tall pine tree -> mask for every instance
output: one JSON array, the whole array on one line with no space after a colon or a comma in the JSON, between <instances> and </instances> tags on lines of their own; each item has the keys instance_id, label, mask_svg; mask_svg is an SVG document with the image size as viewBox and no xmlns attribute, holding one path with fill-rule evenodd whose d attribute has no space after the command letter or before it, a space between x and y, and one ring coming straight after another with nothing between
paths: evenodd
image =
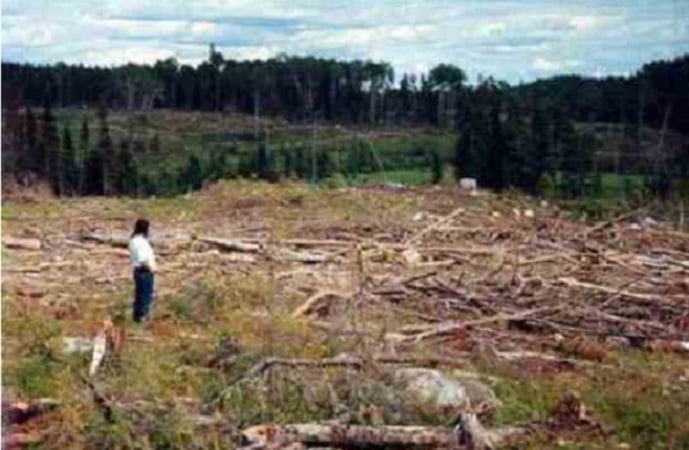
<instances>
[{"instance_id":1,"label":"tall pine tree","mask_svg":"<svg viewBox=\"0 0 689 450\"><path fill-rule=\"evenodd\" d=\"M505 139L500 118L500 106L497 104L491 108L490 115L490 132L487 136L487 146L486 144L487 153L481 174L480 181L485 186L499 191L505 188L505 150L504 152Z\"/></svg>"},{"instance_id":2,"label":"tall pine tree","mask_svg":"<svg viewBox=\"0 0 689 450\"><path fill-rule=\"evenodd\" d=\"M79 172L78 183L78 191L80 195L86 194L86 182L87 160L89 159L91 151L90 146L90 133L88 119L88 115L83 115L80 133L78 168Z\"/></svg>"},{"instance_id":3,"label":"tall pine tree","mask_svg":"<svg viewBox=\"0 0 689 450\"><path fill-rule=\"evenodd\" d=\"M41 158L37 133L37 123L36 118L31 108L27 106L26 110L25 131L25 147L24 151L25 155L24 162L22 163L22 167L31 172L39 175L41 172L43 162Z\"/></svg>"},{"instance_id":4,"label":"tall pine tree","mask_svg":"<svg viewBox=\"0 0 689 450\"><path fill-rule=\"evenodd\" d=\"M275 162L273 156L265 142L261 142L258 147L256 155L256 162L255 169L258 176L261 179L273 182L277 181L279 179L279 175L275 169Z\"/></svg>"},{"instance_id":5,"label":"tall pine tree","mask_svg":"<svg viewBox=\"0 0 689 450\"><path fill-rule=\"evenodd\" d=\"M118 193L125 195L135 195L137 192L138 173L129 139L124 139L121 143L120 150L118 154L117 170L118 172Z\"/></svg>"},{"instance_id":6,"label":"tall pine tree","mask_svg":"<svg viewBox=\"0 0 689 450\"><path fill-rule=\"evenodd\" d=\"M103 195L112 195L115 190L114 184L116 180L117 172L116 164L117 160L112 140L110 136L107 120L108 116L108 111L106 107L102 105L98 110L99 128L99 135L98 150L100 153L100 157L102 164L102 181L103 185L102 190Z\"/></svg>"},{"instance_id":7,"label":"tall pine tree","mask_svg":"<svg viewBox=\"0 0 689 450\"><path fill-rule=\"evenodd\" d=\"M108 195L107 187L106 156L112 153L112 143L110 139L106 118L107 118L107 111L103 108L99 108L99 140L97 145L90 151L86 160L84 169L85 173L85 190L88 195Z\"/></svg>"},{"instance_id":8,"label":"tall pine tree","mask_svg":"<svg viewBox=\"0 0 689 450\"><path fill-rule=\"evenodd\" d=\"M151 139L149 147L149 155L151 155L155 158L160 156L160 141L158 133L155 133Z\"/></svg>"},{"instance_id":9,"label":"tall pine tree","mask_svg":"<svg viewBox=\"0 0 689 450\"><path fill-rule=\"evenodd\" d=\"M79 163L77 153L75 148L73 145L69 126L65 123L63 130L63 135L62 144L63 148L62 155L62 161L60 174L61 176L60 184L63 195L74 195L78 193L79 185Z\"/></svg>"},{"instance_id":10,"label":"tall pine tree","mask_svg":"<svg viewBox=\"0 0 689 450\"><path fill-rule=\"evenodd\" d=\"M431 180L433 184L438 184L442 181L444 173L444 166L442 158L439 151L436 148L428 152L428 158L431 171Z\"/></svg>"},{"instance_id":11,"label":"tall pine tree","mask_svg":"<svg viewBox=\"0 0 689 450\"><path fill-rule=\"evenodd\" d=\"M44 110L42 125L41 155L43 168L41 173L49 182L55 194L61 195L60 177L61 175L61 155L60 140L56 123L55 118L52 113L51 107L48 103Z\"/></svg>"},{"instance_id":12,"label":"tall pine tree","mask_svg":"<svg viewBox=\"0 0 689 450\"><path fill-rule=\"evenodd\" d=\"M200 159L195 155L191 155L188 160L180 175L179 185L184 187L186 191L193 190L200 190L203 184L203 170Z\"/></svg>"}]
</instances>

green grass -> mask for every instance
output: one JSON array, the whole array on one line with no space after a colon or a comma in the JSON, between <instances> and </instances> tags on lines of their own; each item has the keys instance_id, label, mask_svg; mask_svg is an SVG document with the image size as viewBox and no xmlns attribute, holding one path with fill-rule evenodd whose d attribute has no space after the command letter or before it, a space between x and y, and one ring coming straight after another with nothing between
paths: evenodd
<instances>
[{"instance_id":1,"label":"green grass","mask_svg":"<svg viewBox=\"0 0 689 450\"><path fill-rule=\"evenodd\" d=\"M614 431L614 441L630 444L634 449L689 449L689 421L685 413L689 405L689 394L683 386L658 379L657 374L671 374L682 368L682 362L668 355L639 351L621 354L619 372L607 371L565 373L548 376L530 376L507 367L493 367L490 374L502 377L495 387L497 396L503 402L503 406L498 412L496 419L498 423L513 424L547 417L550 411L565 392L573 390L579 393L584 403L596 418ZM590 436L589 446L571 448L609 448L610 442L604 443L594 436Z\"/></svg>"},{"instance_id":2,"label":"green grass","mask_svg":"<svg viewBox=\"0 0 689 450\"><path fill-rule=\"evenodd\" d=\"M379 184L390 183L397 183L407 185L420 185L429 184L431 177L429 170L413 169L400 170L395 170L365 174L357 174L349 179L350 184L355 185Z\"/></svg>"}]
</instances>

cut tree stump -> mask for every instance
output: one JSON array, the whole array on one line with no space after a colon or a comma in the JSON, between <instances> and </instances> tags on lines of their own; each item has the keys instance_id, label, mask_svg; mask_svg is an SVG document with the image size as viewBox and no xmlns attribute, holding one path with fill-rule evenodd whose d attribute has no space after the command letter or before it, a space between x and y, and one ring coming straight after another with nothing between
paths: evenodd
<instances>
[{"instance_id":1,"label":"cut tree stump","mask_svg":"<svg viewBox=\"0 0 689 450\"><path fill-rule=\"evenodd\" d=\"M4 237L2 240L3 245L7 248L11 249L28 250L39 250L42 248L42 244L40 240L31 238L20 238Z\"/></svg>"}]
</instances>

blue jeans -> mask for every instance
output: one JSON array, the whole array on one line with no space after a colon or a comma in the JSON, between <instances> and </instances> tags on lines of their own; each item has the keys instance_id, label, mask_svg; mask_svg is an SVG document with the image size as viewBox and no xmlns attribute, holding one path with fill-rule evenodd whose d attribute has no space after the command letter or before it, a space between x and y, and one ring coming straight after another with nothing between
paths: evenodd
<instances>
[{"instance_id":1,"label":"blue jeans","mask_svg":"<svg viewBox=\"0 0 689 450\"><path fill-rule=\"evenodd\" d=\"M153 297L154 277L153 273L146 269L142 268L135 268L133 273L135 285L135 300L133 306L133 320L136 322L140 322L148 317Z\"/></svg>"}]
</instances>

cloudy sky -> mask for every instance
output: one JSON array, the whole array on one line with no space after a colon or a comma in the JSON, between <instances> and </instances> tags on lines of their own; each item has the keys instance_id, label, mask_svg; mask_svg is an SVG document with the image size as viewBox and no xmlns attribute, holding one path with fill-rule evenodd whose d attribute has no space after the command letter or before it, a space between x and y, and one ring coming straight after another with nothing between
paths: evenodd
<instances>
[{"instance_id":1,"label":"cloudy sky","mask_svg":"<svg viewBox=\"0 0 689 450\"><path fill-rule=\"evenodd\" d=\"M645 62L689 53L689 0L299 0L281 1L258 0L2 0L2 61L46 63L60 62L111 65L127 62L149 62L168 57L176 57L182 62L196 64L208 55L208 42L215 42L226 58L245 59L264 59L282 52L292 55L312 55L345 59L356 58L390 61L397 73L425 71L437 63L448 62L462 66L474 79L479 73L514 82L525 81L558 73L582 73L591 75L622 74L635 70Z\"/></svg>"}]
</instances>

